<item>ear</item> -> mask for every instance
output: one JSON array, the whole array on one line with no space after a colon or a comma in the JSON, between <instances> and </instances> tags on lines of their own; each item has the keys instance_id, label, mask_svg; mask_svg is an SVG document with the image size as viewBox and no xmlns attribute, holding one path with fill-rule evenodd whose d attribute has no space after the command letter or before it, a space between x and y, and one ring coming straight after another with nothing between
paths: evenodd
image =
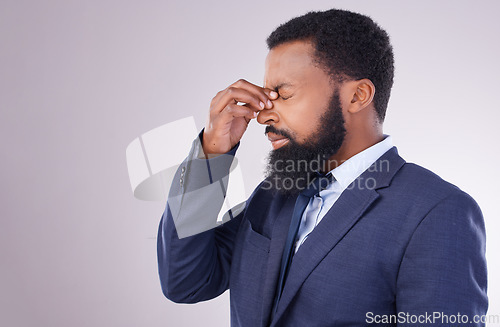
<instances>
[{"instance_id":1,"label":"ear","mask_svg":"<svg viewBox=\"0 0 500 327\"><path fill-rule=\"evenodd\" d=\"M346 82L350 85L346 85L350 95L350 102L348 105L347 111L351 113L355 113L360 111L369 106L373 101L374 96L375 92L375 87L373 83L368 79L363 79L359 80Z\"/></svg>"}]
</instances>

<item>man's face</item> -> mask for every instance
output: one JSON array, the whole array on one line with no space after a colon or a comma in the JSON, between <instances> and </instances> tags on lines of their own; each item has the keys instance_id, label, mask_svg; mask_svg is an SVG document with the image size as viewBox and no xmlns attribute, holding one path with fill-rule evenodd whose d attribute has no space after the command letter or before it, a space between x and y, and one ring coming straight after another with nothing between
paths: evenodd
<instances>
[{"instance_id":1,"label":"man's face","mask_svg":"<svg viewBox=\"0 0 500 327\"><path fill-rule=\"evenodd\" d=\"M314 49L310 43L302 41L294 41L277 46L269 52L266 62L265 87L276 90L280 96L273 103L273 108L264 110L258 114L258 123L267 124L266 133L272 144L274 149L269 156L267 176L273 183L273 187L287 194L295 194L305 187L311 179L312 172L320 170L325 161L339 150L342 144L346 133L340 100L338 86L333 85L329 76L318 65L314 60L313 53Z\"/></svg>"}]
</instances>

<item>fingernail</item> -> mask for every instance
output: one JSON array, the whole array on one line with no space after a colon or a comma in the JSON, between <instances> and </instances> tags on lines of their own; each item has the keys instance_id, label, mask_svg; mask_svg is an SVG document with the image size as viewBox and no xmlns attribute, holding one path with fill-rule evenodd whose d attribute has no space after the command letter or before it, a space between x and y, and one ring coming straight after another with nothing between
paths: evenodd
<instances>
[{"instance_id":1,"label":"fingernail","mask_svg":"<svg viewBox=\"0 0 500 327\"><path fill-rule=\"evenodd\" d=\"M263 110L265 106L265 105L261 100L260 102L260 106Z\"/></svg>"},{"instance_id":2,"label":"fingernail","mask_svg":"<svg viewBox=\"0 0 500 327\"><path fill-rule=\"evenodd\" d=\"M272 107L272 102L269 100L267 100L267 103L268 107Z\"/></svg>"},{"instance_id":3,"label":"fingernail","mask_svg":"<svg viewBox=\"0 0 500 327\"><path fill-rule=\"evenodd\" d=\"M271 91L270 94L271 98L272 96L273 98L278 96L277 92L273 91Z\"/></svg>"},{"instance_id":4,"label":"fingernail","mask_svg":"<svg viewBox=\"0 0 500 327\"><path fill-rule=\"evenodd\" d=\"M254 115L253 115L255 119L258 115L258 112L254 112Z\"/></svg>"}]
</instances>

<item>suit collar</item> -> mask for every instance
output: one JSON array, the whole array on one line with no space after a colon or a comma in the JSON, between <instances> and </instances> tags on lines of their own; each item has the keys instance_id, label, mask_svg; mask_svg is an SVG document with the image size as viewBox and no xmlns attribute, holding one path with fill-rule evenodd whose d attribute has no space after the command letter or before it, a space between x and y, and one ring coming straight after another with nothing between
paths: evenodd
<instances>
[{"instance_id":1,"label":"suit collar","mask_svg":"<svg viewBox=\"0 0 500 327\"><path fill-rule=\"evenodd\" d=\"M378 159L393 147L392 137L388 135L384 135L385 138L381 141L356 154L343 162L338 166L330 171L336 179L336 184L333 188L341 192L346 188Z\"/></svg>"}]
</instances>

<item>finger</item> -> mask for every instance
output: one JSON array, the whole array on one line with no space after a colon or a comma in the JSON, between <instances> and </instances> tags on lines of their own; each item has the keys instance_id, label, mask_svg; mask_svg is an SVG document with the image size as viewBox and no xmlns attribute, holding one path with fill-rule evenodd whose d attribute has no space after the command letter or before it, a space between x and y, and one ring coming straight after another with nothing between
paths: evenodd
<instances>
[{"instance_id":1,"label":"finger","mask_svg":"<svg viewBox=\"0 0 500 327\"><path fill-rule=\"evenodd\" d=\"M275 91L271 89L267 88L262 89L264 90L264 91L271 100L276 100L279 96L279 94Z\"/></svg>"},{"instance_id":2,"label":"finger","mask_svg":"<svg viewBox=\"0 0 500 327\"><path fill-rule=\"evenodd\" d=\"M251 110L252 110L254 117L252 117L252 119L255 118L257 118L259 113L262 111L255 111L251 106L247 104L242 104L244 105L239 105L241 106L249 108Z\"/></svg>"},{"instance_id":3,"label":"finger","mask_svg":"<svg viewBox=\"0 0 500 327\"><path fill-rule=\"evenodd\" d=\"M239 88L233 87L228 87L220 99L215 105L212 109L216 113L220 113L228 104L240 102L247 104L256 111L259 111L265 108L266 104L257 97L252 93L247 90Z\"/></svg>"},{"instance_id":4,"label":"finger","mask_svg":"<svg viewBox=\"0 0 500 327\"><path fill-rule=\"evenodd\" d=\"M241 88L246 90L250 92L260 99L265 105L269 109L273 107L271 100L278 99L278 93L270 89L266 89L259 86L251 83L243 79L241 79L231 85L233 87Z\"/></svg>"},{"instance_id":5,"label":"finger","mask_svg":"<svg viewBox=\"0 0 500 327\"><path fill-rule=\"evenodd\" d=\"M220 90L222 91L219 91L211 101L210 106L211 109L216 103L220 101L220 99L224 93L224 90Z\"/></svg>"},{"instance_id":6,"label":"finger","mask_svg":"<svg viewBox=\"0 0 500 327\"><path fill-rule=\"evenodd\" d=\"M257 117L258 112L247 106L243 106L235 104L228 104L221 113L227 120L231 120L238 117L245 117L248 121Z\"/></svg>"}]
</instances>

